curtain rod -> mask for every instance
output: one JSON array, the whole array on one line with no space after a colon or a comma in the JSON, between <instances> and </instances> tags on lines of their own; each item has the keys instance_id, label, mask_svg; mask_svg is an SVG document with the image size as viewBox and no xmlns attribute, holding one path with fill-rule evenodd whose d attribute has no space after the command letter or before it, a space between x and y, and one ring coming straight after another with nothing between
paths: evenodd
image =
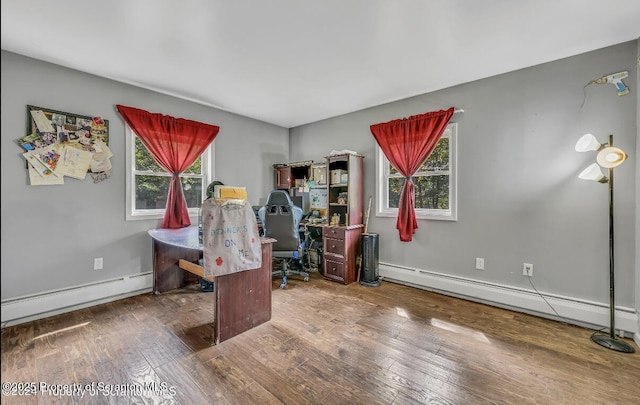
<instances>
[{"instance_id":1,"label":"curtain rod","mask_svg":"<svg viewBox=\"0 0 640 405\"><path fill-rule=\"evenodd\" d=\"M464 113L464 109L455 109L454 111L454 115L456 113Z\"/></svg>"}]
</instances>

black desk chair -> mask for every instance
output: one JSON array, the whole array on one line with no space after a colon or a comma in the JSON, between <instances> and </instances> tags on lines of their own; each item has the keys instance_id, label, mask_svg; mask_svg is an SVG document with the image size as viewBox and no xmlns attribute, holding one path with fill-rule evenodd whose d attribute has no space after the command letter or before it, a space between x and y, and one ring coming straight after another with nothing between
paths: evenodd
<instances>
[{"instance_id":1,"label":"black desk chair","mask_svg":"<svg viewBox=\"0 0 640 405\"><path fill-rule=\"evenodd\" d=\"M274 190L269 194L265 206L261 207L258 213L263 227L264 236L276 239L272 247L274 261L278 263L273 266L272 276L284 278L280 288L287 289L287 277L292 274L303 276L305 282L309 280L309 273L303 270L301 262L302 249L299 232L299 225L303 214L302 209L294 205L288 193L282 190Z\"/></svg>"}]
</instances>

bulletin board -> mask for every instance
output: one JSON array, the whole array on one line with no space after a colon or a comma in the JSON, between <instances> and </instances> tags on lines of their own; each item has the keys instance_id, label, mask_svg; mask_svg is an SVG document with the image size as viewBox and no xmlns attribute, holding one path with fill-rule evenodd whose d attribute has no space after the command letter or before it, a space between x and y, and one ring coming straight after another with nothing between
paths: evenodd
<instances>
[{"instance_id":1,"label":"bulletin board","mask_svg":"<svg viewBox=\"0 0 640 405\"><path fill-rule=\"evenodd\" d=\"M84 180L89 174L95 184L110 177L112 153L108 146L109 132L109 122L98 116L91 116L45 108L31 105L27 105L27 135L17 140L19 145L24 151L23 155L26 161L31 185L43 185L64 184L65 177Z\"/></svg>"}]
</instances>

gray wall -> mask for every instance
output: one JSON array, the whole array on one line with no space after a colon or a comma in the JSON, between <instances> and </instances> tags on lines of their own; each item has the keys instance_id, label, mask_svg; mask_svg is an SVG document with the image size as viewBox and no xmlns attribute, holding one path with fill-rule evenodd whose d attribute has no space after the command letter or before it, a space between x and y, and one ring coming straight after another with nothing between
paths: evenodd
<instances>
[{"instance_id":1,"label":"gray wall","mask_svg":"<svg viewBox=\"0 0 640 405\"><path fill-rule=\"evenodd\" d=\"M636 246L635 269L635 305L636 312L640 314L640 114L636 114L636 128L637 132L636 143L636 223ZM637 57L636 61L637 65L636 72L640 72L640 38L637 42ZM640 108L640 89L636 89L635 93L636 97L636 113ZM640 317L638 317L638 330L640 330ZM638 340L635 341L640 345L640 336L638 336Z\"/></svg>"},{"instance_id":2,"label":"gray wall","mask_svg":"<svg viewBox=\"0 0 640 405\"><path fill-rule=\"evenodd\" d=\"M124 124L114 105L122 104L170 115L217 125L221 128L215 142L215 175L226 184L246 185L252 205L258 204L259 199L267 195L273 184L272 163L288 160L288 130L244 117L18 55L2 51L1 111L2 145L1 261L2 299L16 297L152 271L151 241L146 230L160 226L157 220L125 221L125 163ZM67 178L63 186L30 186L21 150L15 140L26 134L26 104L86 115L101 116L109 121L110 148L114 151L112 177L96 185L88 178L83 181ZM93 271L93 257L104 257L104 270Z\"/></svg>"},{"instance_id":3,"label":"gray wall","mask_svg":"<svg viewBox=\"0 0 640 405\"><path fill-rule=\"evenodd\" d=\"M577 154L573 149L576 140L585 132L592 132L602 141L612 132L617 145L628 151L630 160L616 170L616 236L617 304L640 310L640 282L640 165L638 122L638 40L581 55L493 77L288 130L226 112L2 51L1 113L2 137L2 300L151 270L151 243L145 231L158 226L158 221L125 221L124 126L113 105L123 104L218 125L222 128L216 140L216 177L225 183L246 185L253 205L273 187L272 162L308 160L323 161L332 149L353 149L365 155L365 197L375 194L375 142L368 128L372 124L452 106L466 111L453 117L459 123L458 222L421 221L412 243L399 242L394 219L371 216L369 230L380 234L380 261L529 289L528 280L521 275L522 261L535 264L533 283L544 292L608 303L607 242L607 187L577 179L578 172L595 160L595 154ZM65 186L30 187L20 149L14 141L26 133L26 104L91 115L100 115L110 121L110 147L114 150L112 178L100 183L67 179ZM612 85L593 85L586 88L587 100L582 108L584 85L597 77L624 70L631 74L625 81L633 94L618 98ZM92 271L93 257L104 257L105 270ZM485 271L474 270L474 257L485 257Z\"/></svg>"},{"instance_id":4,"label":"gray wall","mask_svg":"<svg viewBox=\"0 0 640 405\"><path fill-rule=\"evenodd\" d=\"M381 262L455 275L520 288L531 289L528 279L521 275L523 262L534 263L533 283L541 291L608 304L608 203L607 186L577 179L579 172L595 160L595 153L575 153L574 144L583 133L591 132L604 142L613 133L616 145L629 152L629 160L616 170L616 292L618 305L634 308L637 238L636 143L637 137L638 83L636 63L638 41L632 41L581 55L473 82L291 129L290 154L293 160L321 160L333 149L353 149L365 156L364 200L375 193L375 144L369 125L453 106L464 109L465 113L453 115L458 124L458 222L420 220L413 242L400 243L395 226L395 218L370 217L369 231L379 233ZM587 86L587 103L582 107L584 85L595 78L628 69L630 76L624 80L633 94L619 97L612 84ZM475 270L475 257L485 257L485 271Z\"/></svg>"}]
</instances>

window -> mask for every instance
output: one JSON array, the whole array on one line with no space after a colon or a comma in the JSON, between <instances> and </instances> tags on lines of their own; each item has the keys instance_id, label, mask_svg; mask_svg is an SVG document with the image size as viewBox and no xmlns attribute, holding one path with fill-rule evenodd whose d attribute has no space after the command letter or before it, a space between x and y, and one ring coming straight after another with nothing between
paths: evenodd
<instances>
[{"instance_id":1,"label":"window","mask_svg":"<svg viewBox=\"0 0 640 405\"><path fill-rule=\"evenodd\" d=\"M128 204L126 215L126 220L147 219L161 219L164 215L168 190L171 178L170 174L164 171L155 161L137 136L130 128L126 125L126 165L127 169L126 184L126 197ZM191 216L197 216L199 208L205 198L206 188L213 176L211 165L214 147L212 143L207 149L194 163L190 168L180 175L184 193Z\"/></svg>"},{"instance_id":2,"label":"window","mask_svg":"<svg viewBox=\"0 0 640 405\"><path fill-rule=\"evenodd\" d=\"M456 153L457 123L450 123L430 156L413 177L415 192L415 211L417 219L457 220L456 203ZM397 217L400 195L405 179L396 169L392 167L379 146L376 145L377 152L376 156L377 176L376 188L377 202L377 216L390 217Z\"/></svg>"}]
</instances>

